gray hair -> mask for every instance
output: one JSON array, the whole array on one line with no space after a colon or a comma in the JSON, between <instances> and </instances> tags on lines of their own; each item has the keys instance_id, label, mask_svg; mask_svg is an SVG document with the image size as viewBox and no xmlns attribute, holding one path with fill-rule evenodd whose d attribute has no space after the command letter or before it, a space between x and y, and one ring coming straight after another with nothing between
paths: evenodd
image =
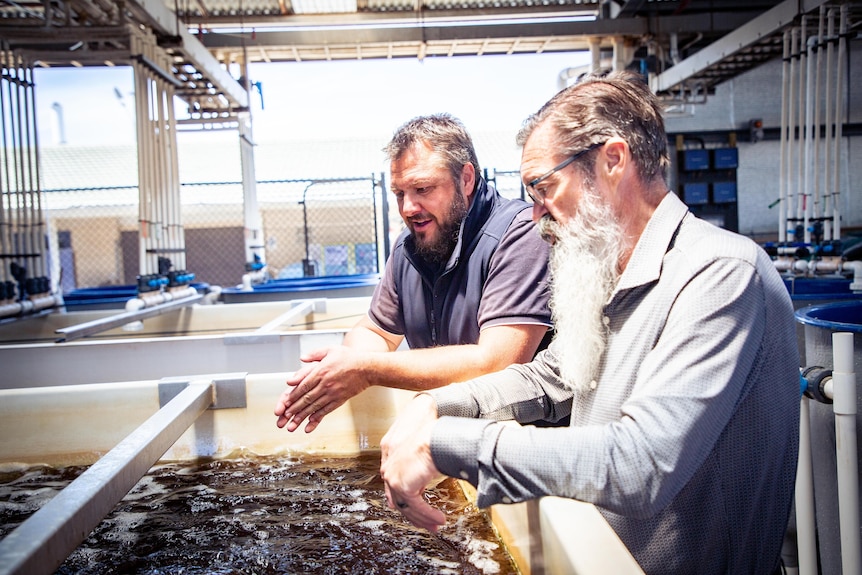
<instances>
[{"instance_id":1,"label":"gray hair","mask_svg":"<svg viewBox=\"0 0 862 575\"><path fill-rule=\"evenodd\" d=\"M446 113L432 115L417 117L410 120L397 129L391 140L383 149L390 162L397 160L414 145L421 142L426 143L444 160L455 182L459 181L464 164L471 164L475 167L477 183L481 172L471 137L460 120Z\"/></svg>"},{"instance_id":2,"label":"gray hair","mask_svg":"<svg viewBox=\"0 0 862 575\"><path fill-rule=\"evenodd\" d=\"M594 74L559 92L524 122L517 136L517 144L523 147L534 130L546 121L550 122L557 136L560 155L570 155L615 136L624 139L628 144L641 181L649 182L660 176L666 183L670 161L661 105L641 76L631 72L623 71L602 75ZM594 166L594 156L589 156L580 165L581 171L591 173Z\"/></svg>"}]
</instances>

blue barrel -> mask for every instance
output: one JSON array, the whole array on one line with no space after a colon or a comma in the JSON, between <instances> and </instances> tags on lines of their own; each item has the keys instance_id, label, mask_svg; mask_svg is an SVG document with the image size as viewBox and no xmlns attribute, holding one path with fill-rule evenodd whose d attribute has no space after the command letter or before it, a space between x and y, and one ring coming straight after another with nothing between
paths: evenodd
<instances>
[{"instance_id":1,"label":"blue barrel","mask_svg":"<svg viewBox=\"0 0 862 575\"><path fill-rule=\"evenodd\" d=\"M107 286L83 288L79 288L63 294L64 304L68 311L84 311L114 309L124 309L127 301L138 297L138 290L136 285L117 285L113 286ZM190 283L199 293L207 293L210 286L206 283Z\"/></svg>"},{"instance_id":2,"label":"blue barrel","mask_svg":"<svg viewBox=\"0 0 862 575\"><path fill-rule=\"evenodd\" d=\"M815 505L821 573L841 573L841 568L838 495L837 488L835 427L832 406L810 400L810 418ZM862 300L812 305L796 311L796 321L804 327L805 348L804 365L833 369L832 334L840 332L852 332L854 341L854 368L858 383L862 374ZM862 431L862 393L857 392L857 464L862 463L862 440L859 436ZM862 464L856 473L862 477ZM858 511L862 515L862 503Z\"/></svg>"},{"instance_id":3,"label":"blue barrel","mask_svg":"<svg viewBox=\"0 0 862 575\"><path fill-rule=\"evenodd\" d=\"M792 301L795 311L804 307L843 301L862 301L862 293L851 291L850 286L853 280L842 277L802 277L784 276L784 282ZM797 326L797 342L801 361L805 364L805 340L803 326L800 322Z\"/></svg>"},{"instance_id":4,"label":"blue barrel","mask_svg":"<svg viewBox=\"0 0 862 575\"><path fill-rule=\"evenodd\" d=\"M244 291L241 287L235 288L224 288L221 293L221 300L225 303L238 303L265 302L301 299L371 296L380 279L380 275L375 273L343 276L321 276L302 278L292 278L271 280L261 284L253 285L251 291Z\"/></svg>"}]
</instances>

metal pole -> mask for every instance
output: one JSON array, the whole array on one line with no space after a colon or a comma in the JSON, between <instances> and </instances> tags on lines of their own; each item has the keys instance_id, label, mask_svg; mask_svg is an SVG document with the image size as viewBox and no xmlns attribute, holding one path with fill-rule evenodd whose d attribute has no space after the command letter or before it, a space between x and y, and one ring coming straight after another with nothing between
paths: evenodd
<instances>
[{"instance_id":1,"label":"metal pole","mask_svg":"<svg viewBox=\"0 0 862 575\"><path fill-rule=\"evenodd\" d=\"M0 542L0 575L34 575L54 573L67 557L147 472L152 466L202 413L214 402L213 385L209 380L190 384L168 403Z\"/></svg>"}]
</instances>

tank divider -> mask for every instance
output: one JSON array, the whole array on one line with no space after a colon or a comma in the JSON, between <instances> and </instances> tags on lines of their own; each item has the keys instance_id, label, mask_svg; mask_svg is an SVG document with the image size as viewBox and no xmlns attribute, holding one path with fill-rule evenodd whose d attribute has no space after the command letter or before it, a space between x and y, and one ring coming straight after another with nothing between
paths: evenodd
<instances>
[{"instance_id":1,"label":"tank divider","mask_svg":"<svg viewBox=\"0 0 862 575\"><path fill-rule=\"evenodd\" d=\"M305 318L313 312L326 312L326 301L324 297L319 299L297 300L288 311L281 314L258 328L253 332L225 334L224 339L224 345L237 345L271 343L277 343L280 339L280 335L274 330L286 323L301 317Z\"/></svg>"},{"instance_id":2,"label":"tank divider","mask_svg":"<svg viewBox=\"0 0 862 575\"><path fill-rule=\"evenodd\" d=\"M175 442L214 401L214 385L210 379L202 379L189 385L29 518L0 541L0 574L33 575L54 573L67 557L112 510Z\"/></svg>"}]
</instances>

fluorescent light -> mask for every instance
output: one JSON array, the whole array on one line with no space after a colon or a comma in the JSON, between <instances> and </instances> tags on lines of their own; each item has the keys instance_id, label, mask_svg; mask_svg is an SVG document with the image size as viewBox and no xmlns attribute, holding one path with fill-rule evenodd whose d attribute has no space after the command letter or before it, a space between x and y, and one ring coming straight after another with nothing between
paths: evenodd
<instances>
[{"instance_id":1,"label":"fluorescent light","mask_svg":"<svg viewBox=\"0 0 862 575\"><path fill-rule=\"evenodd\" d=\"M311 14L334 13L357 13L357 0L292 0L291 4L294 14Z\"/></svg>"}]
</instances>

